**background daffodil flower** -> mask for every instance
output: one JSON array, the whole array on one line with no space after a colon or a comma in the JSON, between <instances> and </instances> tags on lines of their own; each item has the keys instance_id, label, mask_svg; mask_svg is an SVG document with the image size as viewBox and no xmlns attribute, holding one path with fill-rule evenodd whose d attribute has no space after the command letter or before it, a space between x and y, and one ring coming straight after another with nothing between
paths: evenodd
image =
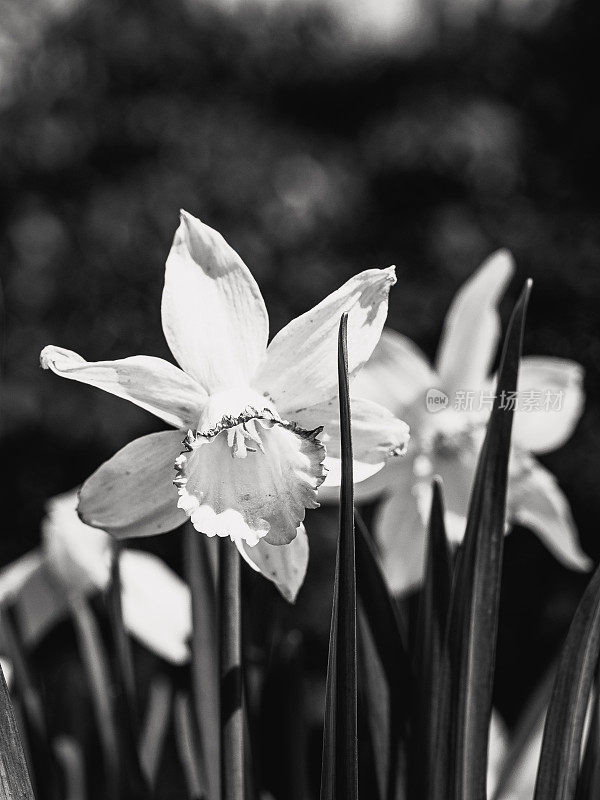
<instances>
[{"instance_id":1,"label":"background daffodil flower","mask_svg":"<svg viewBox=\"0 0 600 800\"><path fill-rule=\"evenodd\" d=\"M337 394L337 333L341 313L348 312L349 372L354 376L369 358L379 338L386 317L389 288L395 283L394 268L367 270L355 276L311 310L291 322L268 344L268 315L258 287L248 268L221 235L184 211L167 261L162 306L163 329L170 348L182 370L158 358L139 356L116 361L89 363L71 351L51 346L42 350L41 365L62 376L99 387L149 410L178 430L147 435L127 445L88 479L81 489L79 511L84 521L120 537L149 535L171 530L189 518L196 529L210 536L231 537L246 560L277 584L287 598L295 596L304 575L309 549L301 525L307 508L317 507L317 490L325 478L325 441L330 459L339 457ZM403 451L408 438L408 426L375 402L360 400L354 426L354 453L365 474L374 474L388 458Z\"/></svg>"},{"instance_id":2,"label":"background daffodil flower","mask_svg":"<svg viewBox=\"0 0 600 800\"><path fill-rule=\"evenodd\" d=\"M432 477L437 474L443 479L448 534L456 541L462 539L472 480L494 394L494 379L489 376L501 331L497 305L513 273L513 258L504 250L492 255L459 290L446 318L441 341L434 367L411 340L386 328L372 357L353 384L352 392L378 401L410 423L412 438L407 457L387 465L381 472L356 486L356 499L366 501L382 495L384 499L376 514L374 527L381 549L387 578L393 590L401 593L417 586L422 578L426 521L428 517ZM589 569L591 562L581 550L568 502L553 477L531 454L548 452L561 446L569 438L581 414L584 401L582 368L577 363L557 358L529 357L522 359L517 396L504 402L516 402L507 502L507 523L521 524L533 530L562 563L574 569Z\"/></svg>"},{"instance_id":3,"label":"background daffodil flower","mask_svg":"<svg viewBox=\"0 0 600 800\"><path fill-rule=\"evenodd\" d=\"M77 491L72 491L49 500L47 512L42 524L42 546L26 554L0 571L0 605L14 602L23 638L30 645L36 642L68 613L68 598L86 597L106 589L110 580L111 538L107 533L84 524L77 515ZM182 664L189 660L189 641L192 629L190 592L185 582L153 554L123 549L120 558L123 618L126 629L146 647L171 663Z\"/></svg>"}]
</instances>

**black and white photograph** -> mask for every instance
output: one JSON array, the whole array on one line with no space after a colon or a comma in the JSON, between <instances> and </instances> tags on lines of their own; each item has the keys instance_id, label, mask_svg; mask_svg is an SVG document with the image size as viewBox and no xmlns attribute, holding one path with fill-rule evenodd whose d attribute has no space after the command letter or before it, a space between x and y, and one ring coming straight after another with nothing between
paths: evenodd
<instances>
[{"instance_id":1,"label":"black and white photograph","mask_svg":"<svg viewBox=\"0 0 600 800\"><path fill-rule=\"evenodd\" d=\"M593 0L0 0L0 800L600 800L600 100L598 89L600 6Z\"/></svg>"}]
</instances>

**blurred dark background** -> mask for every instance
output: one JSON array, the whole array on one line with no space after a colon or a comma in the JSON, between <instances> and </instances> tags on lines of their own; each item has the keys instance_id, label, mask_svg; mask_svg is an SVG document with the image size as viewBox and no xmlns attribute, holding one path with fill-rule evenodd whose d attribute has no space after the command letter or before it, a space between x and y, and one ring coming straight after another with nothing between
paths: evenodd
<instances>
[{"instance_id":1,"label":"blurred dark background","mask_svg":"<svg viewBox=\"0 0 600 800\"><path fill-rule=\"evenodd\" d=\"M101 392L42 373L38 365L39 349L50 343L72 348L91 361L142 353L168 357L158 313L164 263L182 206L222 232L252 269L264 293L274 332L362 268L397 263L399 280L391 295L389 325L413 338L432 357L446 310L456 289L486 255L501 245L512 249L519 271L502 308L506 314L526 276L535 278L524 352L573 358L585 366L587 405L583 419L568 446L542 460L553 470L571 502L585 550L599 560L600 472L600 227L599 223L600 111L597 88L600 7L592 0L424 0L265 4L162 0L0 0L0 254L3 315L1 454L2 463L0 563L7 563L36 543L45 498L74 486L129 439L160 427L147 413ZM587 578L567 572L524 530L507 540L498 667L497 703L510 723L557 648ZM319 664L325 652L335 509L308 516L313 552L308 581L291 616L317 648ZM149 544L177 566L177 537L164 536ZM276 603L270 587L256 588Z\"/></svg>"}]
</instances>

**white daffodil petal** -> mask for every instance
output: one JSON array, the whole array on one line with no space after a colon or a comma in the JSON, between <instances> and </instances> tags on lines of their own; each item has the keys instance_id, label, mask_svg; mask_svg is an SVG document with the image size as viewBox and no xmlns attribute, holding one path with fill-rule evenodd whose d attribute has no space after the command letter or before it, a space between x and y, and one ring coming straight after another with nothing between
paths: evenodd
<instances>
[{"instance_id":1,"label":"white daffodil petal","mask_svg":"<svg viewBox=\"0 0 600 800\"><path fill-rule=\"evenodd\" d=\"M419 586L422 581L424 566L426 531L412 488L412 481L406 481L394 494L384 499L375 516L373 529L381 552L383 570L389 589L395 594L405 594Z\"/></svg>"},{"instance_id":2,"label":"white daffodil petal","mask_svg":"<svg viewBox=\"0 0 600 800\"><path fill-rule=\"evenodd\" d=\"M527 357L522 360L519 373L518 394L518 405L514 420L513 441L523 449L537 454L550 452L562 446L570 437L582 413L585 399L583 388L583 368L577 363L564 359L540 357Z\"/></svg>"},{"instance_id":3,"label":"white daffodil petal","mask_svg":"<svg viewBox=\"0 0 600 800\"><path fill-rule=\"evenodd\" d=\"M53 498L47 504L46 515L41 525L45 553L48 566L67 592L73 591L86 594L94 589L103 590L108 583L110 575L110 537L103 531L85 524L80 519L77 513L78 496L77 491L72 491Z\"/></svg>"},{"instance_id":4,"label":"white daffodil petal","mask_svg":"<svg viewBox=\"0 0 600 800\"><path fill-rule=\"evenodd\" d=\"M404 409L413 403L429 389L437 387L439 381L421 350L408 338L388 328L384 328L378 343L375 348L371 357L353 380L351 390L353 395L366 398L383 405L395 414L401 416Z\"/></svg>"},{"instance_id":5,"label":"white daffodil petal","mask_svg":"<svg viewBox=\"0 0 600 800\"><path fill-rule=\"evenodd\" d=\"M266 360L253 382L254 388L272 397L282 415L293 419L292 411L312 405L337 395L337 346L339 322L343 313L348 311L348 344L349 374L353 374L368 360L380 336L387 314L389 288L396 282L394 267L383 270L367 270L354 277L312 309L291 322L275 336L269 345Z\"/></svg>"},{"instance_id":6,"label":"white daffodil petal","mask_svg":"<svg viewBox=\"0 0 600 800\"><path fill-rule=\"evenodd\" d=\"M181 449L182 431L168 431L148 435L131 442L100 467L82 486L79 498L79 513L87 524L100 528L120 538L151 535L171 530L182 524L186 518L184 512L177 507L178 495L172 482L174 477L173 463Z\"/></svg>"},{"instance_id":7,"label":"white daffodil petal","mask_svg":"<svg viewBox=\"0 0 600 800\"><path fill-rule=\"evenodd\" d=\"M441 342L436 363L436 370L440 378L442 389L451 395L460 390L479 390L488 376L496 350L500 329L497 305L513 274L514 266L512 257L507 251L501 250L490 256L462 287L455 297L446 318Z\"/></svg>"},{"instance_id":8,"label":"white daffodil petal","mask_svg":"<svg viewBox=\"0 0 600 800\"><path fill-rule=\"evenodd\" d=\"M381 467L387 460L402 455L405 451L410 437L408 426L385 408L377 403L360 398L352 397L350 402L353 455L356 461ZM291 418L302 427L308 429L323 426L319 439L326 447L328 457L341 458L339 403L337 397L304 409L294 411ZM359 478L358 472L354 477L355 483Z\"/></svg>"},{"instance_id":9,"label":"white daffodil petal","mask_svg":"<svg viewBox=\"0 0 600 800\"><path fill-rule=\"evenodd\" d=\"M183 664L189 660L189 641L192 632L191 603L190 591L185 583L156 556L146 553L128 550L121 553L120 566L122 589L123 621L128 631L149 649L172 663Z\"/></svg>"},{"instance_id":10,"label":"white daffodil petal","mask_svg":"<svg viewBox=\"0 0 600 800\"><path fill-rule=\"evenodd\" d=\"M181 367L200 382L209 393L248 385L265 353L268 337L268 317L261 293L252 275L241 259L220 234L182 210L180 223L167 261L162 306L163 329L170 348Z\"/></svg>"},{"instance_id":11,"label":"white daffodil petal","mask_svg":"<svg viewBox=\"0 0 600 800\"><path fill-rule=\"evenodd\" d=\"M447 455L437 454L432 461L432 474L441 476L445 511L445 518L446 532L450 541L460 543L464 536L471 492L477 464L478 453L470 449L465 449L459 452ZM425 506L422 510L425 517L429 515L429 502L425 500Z\"/></svg>"},{"instance_id":12,"label":"white daffodil petal","mask_svg":"<svg viewBox=\"0 0 600 800\"><path fill-rule=\"evenodd\" d=\"M533 459L520 458L518 469L512 467L508 486L507 513L509 522L520 524L536 533L551 553L563 564L569 568L583 571L591 568L592 562L580 547L576 527L572 518L568 501L559 487L553 475Z\"/></svg>"},{"instance_id":13,"label":"white daffodil petal","mask_svg":"<svg viewBox=\"0 0 600 800\"><path fill-rule=\"evenodd\" d=\"M388 495L414 482L413 466L414 462L414 454L409 450L406 456L390 460L381 470L355 483L354 494L356 504L371 502L381 495Z\"/></svg>"},{"instance_id":14,"label":"white daffodil petal","mask_svg":"<svg viewBox=\"0 0 600 800\"><path fill-rule=\"evenodd\" d=\"M243 457L231 457L236 454L228 445L227 431L223 431L213 439L183 456L184 462L178 461L186 475L181 493L180 505L188 514L195 528L208 535L228 536L234 541L241 539L253 547L263 536L270 544L283 545L293 540L305 514L305 509L317 507L317 490L324 477L323 461L325 450L313 434L281 424L275 424L268 429L261 430L261 444L253 451L249 448Z\"/></svg>"},{"instance_id":15,"label":"white daffodil petal","mask_svg":"<svg viewBox=\"0 0 600 800\"><path fill-rule=\"evenodd\" d=\"M35 549L27 553L8 565L0 569L0 606L10 602L17 598L20 594L28 585L34 575L39 571L42 566L44 559L43 552L39 549Z\"/></svg>"},{"instance_id":16,"label":"white daffodil petal","mask_svg":"<svg viewBox=\"0 0 600 800\"><path fill-rule=\"evenodd\" d=\"M386 465L382 462L377 464L364 463L356 460L353 461L354 495L355 502L366 502L373 499L390 488L390 475L396 462L404 459L395 459ZM325 480L319 489L318 498L321 503L339 502L342 470L340 458L334 458L327 456L324 463L327 470L327 474ZM367 488L363 492L363 487Z\"/></svg>"},{"instance_id":17,"label":"white daffodil petal","mask_svg":"<svg viewBox=\"0 0 600 800\"><path fill-rule=\"evenodd\" d=\"M181 428L195 427L207 397L206 393L199 384L177 367L162 359L149 356L136 356L113 361L88 362L75 352L54 346L47 346L41 351L40 362L43 369L50 369L57 375L96 387L129 401L150 412L174 427Z\"/></svg>"},{"instance_id":18,"label":"white daffodil petal","mask_svg":"<svg viewBox=\"0 0 600 800\"><path fill-rule=\"evenodd\" d=\"M298 529L296 537L288 544L279 546L270 544L264 539L260 540L256 546L249 547L242 541L235 542L243 557L252 567L274 583L283 596L288 602L293 603L304 580L308 563L309 551L308 537L302 524Z\"/></svg>"}]
</instances>

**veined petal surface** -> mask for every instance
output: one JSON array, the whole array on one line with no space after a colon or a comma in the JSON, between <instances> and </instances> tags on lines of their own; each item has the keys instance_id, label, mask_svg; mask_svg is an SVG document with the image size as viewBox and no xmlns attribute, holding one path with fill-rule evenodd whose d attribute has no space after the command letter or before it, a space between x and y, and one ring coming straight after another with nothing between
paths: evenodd
<instances>
[{"instance_id":1,"label":"veined petal surface","mask_svg":"<svg viewBox=\"0 0 600 800\"><path fill-rule=\"evenodd\" d=\"M142 437L125 446L99 468L82 486L79 497L79 514L85 523L102 529L120 538L151 535L171 530L182 524L186 518L184 513L177 507L178 495L173 483L175 458L181 450L183 431L166 431Z\"/></svg>"},{"instance_id":2,"label":"veined petal surface","mask_svg":"<svg viewBox=\"0 0 600 800\"><path fill-rule=\"evenodd\" d=\"M270 544L266 539L261 539L254 547L248 547L244 541L238 540L236 544L243 558L249 563L252 568L261 573L264 577L273 582L285 599L289 602L293 603L304 580L308 564L309 550L308 538L304 526L300 524L295 538L288 544L279 546Z\"/></svg>"},{"instance_id":3,"label":"veined petal surface","mask_svg":"<svg viewBox=\"0 0 600 800\"><path fill-rule=\"evenodd\" d=\"M388 459L402 455L405 451L410 437L408 426L380 404L357 397L351 397L351 412L353 455L356 461L376 465L383 465ZM339 403L337 397L296 412L293 418L296 423L307 430L322 426L324 429L319 436L320 441L326 446L328 457L341 458Z\"/></svg>"},{"instance_id":4,"label":"veined petal surface","mask_svg":"<svg viewBox=\"0 0 600 800\"><path fill-rule=\"evenodd\" d=\"M41 366L60 376L96 387L129 401L152 413L172 426L179 428L194 427L198 422L202 407L208 396L199 384L177 367L162 359L149 356L137 356L111 361L88 362L75 352L55 346L47 346L42 351L40 357Z\"/></svg>"},{"instance_id":5,"label":"veined petal surface","mask_svg":"<svg viewBox=\"0 0 600 800\"><path fill-rule=\"evenodd\" d=\"M163 329L170 348L181 367L210 393L248 385L264 356L268 338L268 316L260 290L246 265L219 233L182 210L180 224L167 260L162 305Z\"/></svg>"},{"instance_id":6,"label":"veined petal surface","mask_svg":"<svg viewBox=\"0 0 600 800\"><path fill-rule=\"evenodd\" d=\"M252 383L255 388L271 397L284 417L294 419L296 413L314 404L337 396L337 343L339 322L343 312L348 312L348 337L349 375L355 373L369 358L380 336L387 314L389 290L396 281L394 267L382 270L372 269L356 275L311 310L292 321L276 335L269 345L266 360Z\"/></svg>"},{"instance_id":7,"label":"veined petal surface","mask_svg":"<svg viewBox=\"0 0 600 800\"><path fill-rule=\"evenodd\" d=\"M441 380L441 388L452 396L459 390L477 390L482 387L489 373L496 351L500 334L500 323L497 306L512 276L514 269L513 259L508 251L500 250L490 256L462 287L454 298L446 318L436 364L436 370Z\"/></svg>"}]
</instances>

